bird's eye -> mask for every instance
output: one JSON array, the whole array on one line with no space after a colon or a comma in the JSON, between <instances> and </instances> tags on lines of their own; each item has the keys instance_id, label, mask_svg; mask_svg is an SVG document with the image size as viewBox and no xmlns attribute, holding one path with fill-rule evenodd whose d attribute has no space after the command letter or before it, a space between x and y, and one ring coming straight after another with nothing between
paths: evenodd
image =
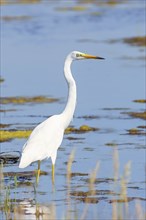
<instances>
[{"instance_id":1,"label":"bird's eye","mask_svg":"<svg viewBox=\"0 0 146 220\"><path fill-rule=\"evenodd\" d=\"M77 52L76 57L81 57L82 55L78 53Z\"/></svg>"}]
</instances>

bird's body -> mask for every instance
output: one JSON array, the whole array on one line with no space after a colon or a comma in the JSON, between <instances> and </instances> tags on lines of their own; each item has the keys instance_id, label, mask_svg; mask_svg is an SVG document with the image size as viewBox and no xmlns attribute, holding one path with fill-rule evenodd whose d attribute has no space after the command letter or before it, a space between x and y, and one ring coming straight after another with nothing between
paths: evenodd
<instances>
[{"instance_id":1,"label":"bird's body","mask_svg":"<svg viewBox=\"0 0 146 220\"><path fill-rule=\"evenodd\" d=\"M55 163L56 156L58 148L60 145L62 141L64 132L64 129L60 115L54 115L43 122L36 127L32 132L28 140L25 144L23 148L22 157L19 166L19 168L24 168L31 164L32 162L36 161L40 161L46 158L47 158L51 157L52 161L52 163Z\"/></svg>"},{"instance_id":2,"label":"bird's body","mask_svg":"<svg viewBox=\"0 0 146 220\"><path fill-rule=\"evenodd\" d=\"M68 85L69 90L68 95L68 99L67 104L64 110L61 114L55 115L52 116L47 119L36 127L32 132L29 138L25 144L22 151L22 154L19 166L19 168L24 168L31 164L32 162L39 161L43 160L43 159L51 157L52 163L52 175L54 181L54 167L56 159L57 153L57 151L62 142L65 129L67 128L71 121L75 110L77 94L76 93L76 84L71 72L70 67L73 60L88 59L103 59L103 58L86 54L76 51L74 51L68 55L65 61L64 70L64 75Z\"/></svg>"}]
</instances>

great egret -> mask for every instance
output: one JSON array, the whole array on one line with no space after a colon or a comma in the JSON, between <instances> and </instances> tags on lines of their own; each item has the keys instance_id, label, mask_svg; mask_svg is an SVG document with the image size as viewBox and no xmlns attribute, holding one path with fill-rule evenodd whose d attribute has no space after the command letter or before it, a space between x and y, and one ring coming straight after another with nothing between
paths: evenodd
<instances>
[{"instance_id":1,"label":"great egret","mask_svg":"<svg viewBox=\"0 0 146 220\"><path fill-rule=\"evenodd\" d=\"M61 114L54 115L50 117L38 125L32 132L29 138L23 147L22 154L19 166L19 168L24 168L31 164L33 162L38 161L38 176L39 178L40 170L40 163L43 159L51 157L52 163L52 181L54 184L54 177L55 167L54 169L57 153L57 151L62 142L65 129L67 128L71 121L75 110L77 94L76 91L76 84L71 72L70 66L71 66L72 61L76 60L91 59L104 59L104 58L87 54L77 51L72 51L67 57L65 61L64 68L64 75L68 85L68 98L66 106L64 110Z\"/></svg>"}]
</instances>

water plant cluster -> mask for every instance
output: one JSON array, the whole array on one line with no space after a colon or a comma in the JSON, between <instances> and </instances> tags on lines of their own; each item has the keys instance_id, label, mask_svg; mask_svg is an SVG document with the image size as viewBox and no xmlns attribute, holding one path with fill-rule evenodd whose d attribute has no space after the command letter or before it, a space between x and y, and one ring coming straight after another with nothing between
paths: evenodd
<instances>
[{"instance_id":1,"label":"water plant cluster","mask_svg":"<svg viewBox=\"0 0 146 220\"><path fill-rule=\"evenodd\" d=\"M73 162L75 158L75 150L73 150L69 156L67 165L66 176L66 188L67 192L66 196L67 208L65 212L60 214L60 216L57 216L57 208L53 202L51 204L43 206L38 203L37 198L37 188L39 183L36 183L36 179L35 173L28 172L27 174L17 173L11 174L3 172L3 163L1 163L0 170L0 193L1 197L0 204L0 210L2 214L2 218L7 220L12 219L23 219L27 212L28 207L33 207L33 219L43 219L41 220L52 219L56 220L59 219L71 220L74 219L87 219L88 213L92 204L96 204L97 208L100 200L108 194L111 198L107 202L111 203L112 209L112 213L111 220L126 220L124 219L133 220L144 220L146 216L142 207L141 206L141 198L137 199L135 203L135 209L132 213L129 209L129 202L135 199L134 197L128 197L128 184L130 179L131 173L131 163L130 161L125 165L123 174L119 173L120 164L119 161L119 155L117 146L114 146L113 151L113 179L106 179L109 183L109 190L101 191L96 189L96 185L100 179L98 179L98 173L100 170L100 162L97 162L96 167L92 170L90 174L86 174L87 176L87 191L82 191L78 189L74 191L72 185L72 179L75 175L72 171ZM34 200L30 201L29 206L27 206L27 201L23 203L19 198L19 189L22 185L21 175L33 175L33 180L27 181L25 180L24 186L31 187L34 193ZM84 204L81 216L78 212L77 207L73 204L72 199L78 201L78 200ZM8 182L6 182L6 177L11 175L11 184ZM52 186L52 194L55 194L55 186ZM76 176L82 177L83 174L77 174L76 172ZM41 175L45 175L47 174L42 172ZM96 219L100 219L97 214ZM102 194L102 198L98 196ZM112 183L112 189L111 186L111 181Z\"/></svg>"}]
</instances>

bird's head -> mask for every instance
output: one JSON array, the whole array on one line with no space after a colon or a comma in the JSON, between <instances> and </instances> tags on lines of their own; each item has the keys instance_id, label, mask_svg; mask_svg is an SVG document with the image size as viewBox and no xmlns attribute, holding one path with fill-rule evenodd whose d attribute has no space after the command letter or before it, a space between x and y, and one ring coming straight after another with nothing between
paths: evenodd
<instances>
[{"instance_id":1,"label":"bird's head","mask_svg":"<svg viewBox=\"0 0 146 220\"><path fill-rule=\"evenodd\" d=\"M72 51L74 52L70 52L72 53L70 54L72 59L75 60L91 59L105 59L101 57L88 54L77 51Z\"/></svg>"}]
</instances>

